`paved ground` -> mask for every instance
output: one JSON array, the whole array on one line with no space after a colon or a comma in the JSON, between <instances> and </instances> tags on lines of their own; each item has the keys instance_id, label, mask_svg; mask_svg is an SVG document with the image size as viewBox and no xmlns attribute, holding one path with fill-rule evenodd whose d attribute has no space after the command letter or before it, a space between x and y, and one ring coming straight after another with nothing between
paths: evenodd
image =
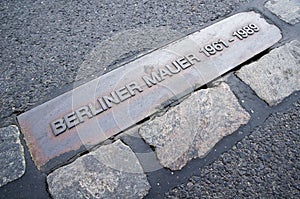
<instances>
[{"instance_id":1,"label":"paved ground","mask_svg":"<svg viewBox=\"0 0 300 199\"><path fill-rule=\"evenodd\" d=\"M185 2L177 1L166 1L162 2L152 1L104 1L92 1L88 2L76 1L60 2L38 1L1 1L1 80L2 105L0 112L2 119L29 109L29 108L65 91L62 87L71 88L78 74L81 64L89 58L89 54L102 42L125 30L146 28L165 27L181 34L186 34L194 29L198 29L208 22L219 18L238 8L246 0L206 1L200 4L194 0ZM101 63L101 67L88 69L80 79L103 73L105 68L117 61L114 56L106 66ZM131 51L130 47L126 46L125 37L123 41L111 41L110 46L120 45L127 50L127 55L138 53ZM179 37L172 38L162 35L166 39L155 45L154 49ZM125 55L119 54L120 58ZM1 125L5 126L4 120ZM148 49L137 49L143 51Z\"/></svg>"},{"instance_id":2,"label":"paved ground","mask_svg":"<svg viewBox=\"0 0 300 199\"><path fill-rule=\"evenodd\" d=\"M206 156L189 161L181 170L162 168L156 156L155 147L147 144L139 127L131 132L109 140L107 147L103 146L92 153L99 154L104 150L113 151L119 148L127 152L113 158L119 159L130 156L135 168L140 171L135 176L143 185L135 187L134 180L129 188L125 186L123 169L117 167L118 173L105 167L91 167L86 163L96 164L88 155L49 174L38 171L31 158L22 135L16 140L18 133L10 128L1 128L1 163L4 165L5 150L13 149L14 153L10 153L8 157L19 157L8 166L2 166L0 194L0 198L60 198L67 195L69 186L74 188L74 193L78 190L83 190L81 197L98 198L100 192L109 197L107 190L139 198L148 194L145 198L179 198L188 197L195 198L243 197L300 198L299 144L300 122L299 113L300 109L299 76L299 46L296 42L290 47L285 47L293 40L300 40L299 34L300 26L296 8L300 3L296 0L287 3L288 15L279 0L273 1L264 6L266 1L253 0L201 1L169 1L159 2L146 0L137 2L107 1L69 1L65 2L25 1L0 1L1 31L1 55L0 93L1 97L0 126L18 125L15 116L101 74L133 59L139 54L161 46L194 31L202 28L235 13L252 10L262 13L268 21L277 25L282 31L283 39L270 50L262 53L230 73L222 80L234 94L231 98L224 101L224 105L235 99L251 117L249 121L216 144ZM265 56L269 64L274 54L279 70L274 74L267 64L262 64ZM271 76L269 84L263 84L259 77L260 73ZM256 74L251 70L251 61L264 69ZM219 83L214 82L206 87L209 94L212 88L218 88ZM81 179L74 180L78 173L85 173ZM270 95L264 95L259 92L272 90ZM15 175L7 175L7 167L11 170ZM97 176L98 171L105 172L101 177ZM76 168L78 162L82 163L80 169ZM16 143L8 145L7 139ZM16 134L8 139L12 131ZM25 156L26 169L22 157ZM275 49L282 46L283 51ZM147 177L141 171L141 167L146 173ZM63 183L66 178L70 184ZM118 139L122 140L108 145ZM140 125L148 125L147 121Z\"/></svg>"},{"instance_id":3,"label":"paved ground","mask_svg":"<svg viewBox=\"0 0 300 199\"><path fill-rule=\"evenodd\" d=\"M165 194L166 198L233 198L237 196L240 198L300 198L300 181L299 174L300 170L299 159L299 153L300 116L299 118L300 104L299 97L296 97L297 101L287 110L283 110L280 112L272 113L262 125L256 129L235 145L229 151L224 153L213 163L202 168L197 175L193 175L186 183L176 187L169 192Z\"/></svg>"}]
</instances>

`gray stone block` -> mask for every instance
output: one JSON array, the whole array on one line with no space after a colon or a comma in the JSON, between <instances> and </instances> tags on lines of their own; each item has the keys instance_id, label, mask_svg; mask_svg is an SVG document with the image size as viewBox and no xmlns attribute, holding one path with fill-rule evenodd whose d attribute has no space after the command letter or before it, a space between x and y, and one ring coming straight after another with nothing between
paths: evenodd
<instances>
[{"instance_id":1,"label":"gray stone block","mask_svg":"<svg viewBox=\"0 0 300 199\"><path fill-rule=\"evenodd\" d=\"M249 114L240 106L237 99L227 84L222 83L218 86L213 88L198 91L179 105L170 109L166 114L161 117L157 117L153 120L144 125L139 129L139 133L147 143L155 147L156 154L161 164L173 170L179 170L186 165L188 161L194 158L205 156L222 138L234 132L242 125L247 123L250 118Z\"/></svg>"},{"instance_id":2,"label":"gray stone block","mask_svg":"<svg viewBox=\"0 0 300 199\"><path fill-rule=\"evenodd\" d=\"M293 24L299 23L300 19L300 1L298 0L269 0L265 5L265 7L275 14L280 18L288 23Z\"/></svg>"},{"instance_id":3,"label":"gray stone block","mask_svg":"<svg viewBox=\"0 0 300 199\"><path fill-rule=\"evenodd\" d=\"M3 128L0 129L0 187L4 185L21 177L25 172L25 165L24 150L22 145L21 145L19 137L20 133L17 127L12 125L7 127Z\"/></svg>"},{"instance_id":4,"label":"gray stone block","mask_svg":"<svg viewBox=\"0 0 300 199\"><path fill-rule=\"evenodd\" d=\"M257 61L241 68L237 73L238 77L240 78L252 88L260 98L266 101L270 106L280 103L283 99L291 94L295 91L300 90L300 48L300 41L295 40L283 46L273 50L269 53Z\"/></svg>"},{"instance_id":5,"label":"gray stone block","mask_svg":"<svg viewBox=\"0 0 300 199\"><path fill-rule=\"evenodd\" d=\"M53 198L60 198L58 199L67 198L141 198L147 194L150 186L137 158L131 149L118 140L112 144L100 147L100 148L81 157L72 163L56 170L52 173L48 175L47 180L49 186L49 190Z\"/></svg>"}]
</instances>

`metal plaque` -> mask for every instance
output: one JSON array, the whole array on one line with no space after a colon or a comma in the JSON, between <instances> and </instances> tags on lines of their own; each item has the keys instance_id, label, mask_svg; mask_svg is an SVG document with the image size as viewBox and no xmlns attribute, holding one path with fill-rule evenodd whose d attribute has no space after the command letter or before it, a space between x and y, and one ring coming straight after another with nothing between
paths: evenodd
<instances>
[{"instance_id":1,"label":"metal plaque","mask_svg":"<svg viewBox=\"0 0 300 199\"><path fill-rule=\"evenodd\" d=\"M155 113L160 109L223 74L270 47L282 38L280 30L275 26L268 23L259 14L252 12L235 15L154 51L113 71L61 95L18 116L18 120L35 164L40 168L56 157L62 157L66 160L75 154L71 151L83 150L96 145L112 136L121 132L147 117Z\"/></svg>"}]
</instances>

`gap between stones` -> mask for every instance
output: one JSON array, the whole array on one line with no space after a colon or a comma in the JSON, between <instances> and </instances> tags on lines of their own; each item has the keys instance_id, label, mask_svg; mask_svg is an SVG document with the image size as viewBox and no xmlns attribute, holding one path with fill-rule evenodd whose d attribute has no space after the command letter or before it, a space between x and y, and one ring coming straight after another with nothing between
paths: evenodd
<instances>
[{"instance_id":1,"label":"gap between stones","mask_svg":"<svg viewBox=\"0 0 300 199\"><path fill-rule=\"evenodd\" d=\"M133 126L108 139L105 141L94 147L90 148L86 151L78 154L74 156L67 161L61 164L47 172L45 173L50 173L56 169L71 163L77 159L77 158L89 153L91 151L95 150L101 146L105 145L110 144L117 140L116 138L125 133L129 130L133 128L137 125L142 124L157 117L164 115L170 108L175 106L179 104L185 100L187 98L194 92L204 89L215 87L217 85L213 85L213 83L221 79L223 78L221 77L227 76L231 73L238 70L244 65L258 60L263 56L267 54L272 50L268 49L260 53L244 63L220 77L205 85L197 89L183 97L177 100L175 100L167 106L159 107L159 111L153 115L144 119ZM236 91L235 92L234 86L230 85L230 80L229 82L225 81L229 85L239 101L240 105L247 110L247 112L251 113L251 110L247 109L247 107L245 107ZM248 87L245 83L240 80L238 84L236 85L241 85L239 84L245 85ZM155 148L151 146L150 146L153 152L155 152ZM261 100L260 99L253 93L256 97L259 102ZM148 144L140 137L147 146Z\"/></svg>"},{"instance_id":2,"label":"gap between stones","mask_svg":"<svg viewBox=\"0 0 300 199\"><path fill-rule=\"evenodd\" d=\"M146 118L140 122L138 123L144 123L149 120L154 118L155 117L160 116L166 113L170 107L171 107L175 106L179 104L192 94L191 93L178 100L175 100L174 102L167 106L159 110L161 111L157 113L149 118ZM106 141L92 148L87 151L82 153L75 156L70 161L67 161L64 165L74 161L76 159L81 156L85 155L85 154L89 153L90 150L94 150L101 146L112 143L115 141L117 136L127 131L129 129L127 129L117 135L112 137ZM266 50L245 63L238 67L233 71L235 71L242 67L242 65L244 65L248 63L250 63L259 59L266 54L268 54L270 50ZM239 100L241 106L247 110L248 112L251 112L251 110L249 111L249 109L245 108L242 101L239 97L236 91L235 93L234 90L230 84L230 82L224 81L230 85L231 89ZM215 86L204 86L192 92L194 92L206 88L211 88ZM256 97L256 100L262 101L254 94L252 94ZM154 151L156 150L154 148L150 146L153 152ZM240 80L239 82L245 85L245 83ZM57 167L57 168L61 167L62 165L61 165ZM142 138L141 139L145 142ZM54 169L53 170L57 169L56 168Z\"/></svg>"},{"instance_id":3,"label":"gap between stones","mask_svg":"<svg viewBox=\"0 0 300 199\"><path fill-rule=\"evenodd\" d=\"M266 54L270 53L270 49L268 49L239 66L232 70L229 78L234 79L235 82L230 81L226 82L230 87L233 92L239 101L240 105L248 112L251 113L251 118L249 122L245 125L241 127L242 129L248 127L255 114L252 115L251 109L246 105L250 101L252 103L257 102L267 107L262 110L267 112L266 115L269 115L260 123L263 124L271 114L277 111L278 109L283 110L286 105L284 104L290 104L290 100L293 100L293 96L298 94L297 92L293 94L285 99L279 104L271 108L262 100L258 97L250 87L242 81L235 75L231 73L239 69L244 65L255 61L259 59ZM137 125L144 123L148 121L153 117L160 116L166 113L170 107L175 106L179 104L188 97L191 95L189 93L188 95L164 108L160 112L137 123ZM95 150L101 146L113 143L117 137L127 131L127 129L117 135L112 137L100 144L87 151L80 154L72 159L72 162L79 157L89 153L90 150ZM218 143L216 145L213 149L207 156L214 151L220 143L231 139L227 138L232 136L235 134L239 134L240 129L239 129L231 135L225 137ZM19 114L19 111L13 112L13 114L7 117L0 119L5 121L8 117L10 120L12 116L15 120L15 115ZM152 149L152 151L155 151L154 147L150 146L146 143L145 143L144 139L140 138L144 143L146 145ZM242 89L247 87L246 95L240 91L240 87ZM123 138L119 138L123 141L122 142L131 148L135 152L131 146L131 145L125 142ZM21 141L22 145L26 146L22 135ZM259 124L254 127L250 125L249 130L256 128ZM195 161L191 160L186 166L187 167ZM46 183L47 192L49 193L48 184ZM70 163L69 160L67 163L58 167L58 168L65 165ZM226 148L228 149L220 153L221 154L229 149L233 146ZM204 88L200 88L194 91L195 92L202 89L206 89ZM243 139L246 135L244 133L241 139ZM164 170L171 171L170 169L164 168ZM265 14L266 19L270 20ZM253 96L253 100L249 99ZM211 163L206 162L206 165ZM281 42L279 45L283 45ZM142 162L141 164L142 168L143 166ZM206 88L211 88L212 86ZM248 134L252 133L250 131ZM241 101L246 100L243 102Z\"/></svg>"},{"instance_id":4,"label":"gap between stones","mask_svg":"<svg viewBox=\"0 0 300 199\"><path fill-rule=\"evenodd\" d=\"M229 76L236 76L231 74L240 69L243 65L249 64L258 60L265 55L269 53L272 49L268 49L255 56L249 60L221 76L213 80L207 84L201 87L196 89L192 92L179 99L174 100L172 103L167 103L167 106L162 106L158 108L159 111L152 115L138 122L134 125L123 131L113 136L101 143L95 146L90 148L85 151L75 155L67 161L60 164L47 172L45 173L50 174L55 170L59 168L69 164L73 162L78 158L87 154L91 151L93 151L102 146L110 144L121 138L122 142L127 145L131 148L134 148L123 139L124 135L128 137L127 132L137 127L138 126L163 115L171 108L178 105L186 99L191 96L191 94L201 90L216 87L216 83L226 82L239 101L240 105L251 115L251 110L247 109L242 102L240 97L240 93L235 90L235 86L239 85L243 85L247 87L251 90L252 96L254 96L257 102L262 101L251 89L251 88L242 81L236 77L235 78L240 81L235 85L232 84L228 81L224 80L224 77ZM144 142L145 146L150 146L152 152L155 152L155 147L147 144L145 140L138 134L138 137ZM132 151L136 153L135 149ZM160 163L156 158L158 164ZM250 119L252 119L252 114Z\"/></svg>"},{"instance_id":5,"label":"gap between stones","mask_svg":"<svg viewBox=\"0 0 300 199\"><path fill-rule=\"evenodd\" d=\"M286 108L297 100L297 97L300 93L299 91L286 98L283 102L276 106L271 109L262 110L262 112L267 111L266 115L258 122L253 118L260 113L254 113L251 118L248 124L242 126L236 131L230 135L225 137L219 142L215 145L213 149L203 158L199 158L191 160L182 170L178 171L173 171L174 174L170 175L170 170L166 168L161 169L160 171L156 171L148 174L148 180L152 187L149 193L145 198L151 198L156 197L161 194L163 195L164 191L170 189L178 184L186 183L190 176L191 176L203 168L203 167L212 163L223 153L231 149L235 144L241 140L246 136L250 134L257 129L259 125L264 124L267 119L274 113L279 112L286 110ZM163 179L159 178L164 175Z\"/></svg>"},{"instance_id":6,"label":"gap between stones","mask_svg":"<svg viewBox=\"0 0 300 199\"><path fill-rule=\"evenodd\" d=\"M246 111L250 113L251 117L250 121L245 125L242 126L236 131L230 135L225 137L215 145L211 151L204 157L189 161L186 166L182 169L180 174L176 171L161 167L160 171L146 172L147 178L152 188L148 196L151 197L154 193L157 194L157 189L161 193L179 183L177 179L176 183L161 183L160 177L165 175L169 179L180 176L182 176L180 181L183 182L195 172L195 168L201 169L200 168L211 163L223 153L231 149L236 143L255 130L259 125L263 124L268 117L274 112L285 107L286 101L290 101L286 98L285 100L276 106L271 107L258 97L251 88L235 75L233 73L244 65L250 63L259 59L271 50L267 50L228 73L223 76L228 77L224 80L222 77L211 82L205 87L207 88L211 88L216 86L219 82L226 82L238 100L240 104ZM125 134L125 137L131 136L125 133L132 128L130 128L112 137L107 141L91 149L94 150L101 146L112 143L119 138L125 145L129 146L136 155L139 160L142 167L145 172L145 166L137 154L134 144L121 137ZM142 124L155 117L160 116L167 112L170 107L178 105L191 94L184 97L161 110L161 112L143 120L138 123ZM138 140L142 143L142 146L153 152L156 151L154 147L149 146L141 136L138 136ZM189 171L192 167L193 171L186 174L185 170ZM293 93L289 98L293 98L294 95L297 96L297 93ZM163 188L158 189L156 188L163 184ZM79 155L80 156L89 153L88 151ZM203 87L194 91L195 92L204 88ZM158 173L163 173L163 175L155 175ZM159 162L156 157L155 161L159 164ZM253 104L253 109L251 109L251 104ZM259 116L263 113L263 117L259 117ZM181 173L185 173L183 177ZM170 180L169 182L174 181L176 180ZM74 160L78 157L77 155Z\"/></svg>"},{"instance_id":7,"label":"gap between stones","mask_svg":"<svg viewBox=\"0 0 300 199\"><path fill-rule=\"evenodd\" d=\"M230 73L225 75L229 75L228 79L224 81L230 86L230 87L233 92L239 101L240 105L247 111L251 114L251 118L249 122L245 125L239 128L237 131L230 135L223 138L220 142L216 144L212 151L209 152L206 157L197 159L205 159L213 154L217 155L212 160L207 162L200 167L204 166L213 162L216 157L232 148L232 146L255 130L259 125L264 124L268 117L275 112L283 111L288 104L294 103L290 101L294 101L297 95L297 91L290 96L285 99L279 104L275 106L270 107L264 100L260 99L250 87L236 76L232 73L240 68L245 64L250 63L259 59L266 54L270 53L270 49L269 49L243 64ZM153 187L157 181L156 180L151 182L151 177L149 177L150 183ZM189 165L193 165L194 160L191 160L185 167L189 167ZM164 172L172 171L167 168L163 168ZM125 144L132 146L131 144L122 139ZM251 109L251 104L253 104L255 109ZM207 87L210 88L215 86L213 84ZM150 192L147 198L151 198L151 194ZM218 152L217 152L219 148L224 148ZM263 117L258 117L263 113ZM215 83L217 80L211 83ZM232 142L232 138L235 140ZM151 176L150 172L148 176ZM141 138L144 142L146 141ZM184 168L180 171L185 170ZM133 149L134 153L136 151ZM227 145L228 143L232 144ZM223 147L222 146L225 144L225 146ZM147 143L144 144L147 145Z\"/></svg>"}]
</instances>

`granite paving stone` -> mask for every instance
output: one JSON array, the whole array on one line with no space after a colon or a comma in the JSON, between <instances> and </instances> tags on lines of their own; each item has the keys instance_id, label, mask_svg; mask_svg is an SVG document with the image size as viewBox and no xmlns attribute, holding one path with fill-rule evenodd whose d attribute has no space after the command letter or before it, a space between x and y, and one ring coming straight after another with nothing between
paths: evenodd
<instances>
[{"instance_id":1,"label":"granite paving stone","mask_svg":"<svg viewBox=\"0 0 300 199\"><path fill-rule=\"evenodd\" d=\"M293 41L273 50L269 53L257 61L243 67L237 72L238 77L243 81L249 85L261 99L265 100L269 105L276 105L284 99L295 91L300 90L300 42L297 40L293 40Z\"/></svg>"},{"instance_id":2,"label":"granite paving stone","mask_svg":"<svg viewBox=\"0 0 300 199\"><path fill-rule=\"evenodd\" d=\"M139 133L147 143L155 147L156 154L161 164L165 167L175 170L179 170L186 165L188 161L194 158L205 156L214 146L219 141L224 137L234 132L242 125L247 123L251 116L240 106L237 99L227 84L221 83L219 86L203 90L196 92L183 102L167 111L163 116L154 118L153 120L145 124L139 129Z\"/></svg>"},{"instance_id":3,"label":"granite paving stone","mask_svg":"<svg viewBox=\"0 0 300 199\"><path fill-rule=\"evenodd\" d=\"M79 158L72 163L56 170L52 173L48 175L47 180L49 186L49 190L53 198L57 199L68 198L141 198L147 194L150 186L139 162L137 158L130 148L119 140L111 144L103 146L92 152Z\"/></svg>"},{"instance_id":4,"label":"granite paving stone","mask_svg":"<svg viewBox=\"0 0 300 199\"><path fill-rule=\"evenodd\" d=\"M17 126L11 125L12 126L5 127L0 129L0 187L4 185L21 177L25 172L25 165L24 150L19 138L20 133Z\"/></svg>"},{"instance_id":5,"label":"granite paving stone","mask_svg":"<svg viewBox=\"0 0 300 199\"><path fill-rule=\"evenodd\" d=\"M273 114L267 119L263 125L239 142L231 149L227 152L223 153L216 161L200 170L198 175L194 175L188 179L186 183L180 185L175 187L165 194L165 198L300 198L300 158L299 154L300 146L300 101L298 100L287 110Z\"/></svg>"},{"instance_id":6,"label":"granite paving stone","mask_svg":"<svg viewBox=\"0 0 300 199\"><path fill-rule=\"evenodd\" d=\"M265 5L265 7L275 14L280 18L288 23L293 24L293 25L299 23L300 21L300 1L298 0L269 0Z\"/></svg>"}]
</instances>

